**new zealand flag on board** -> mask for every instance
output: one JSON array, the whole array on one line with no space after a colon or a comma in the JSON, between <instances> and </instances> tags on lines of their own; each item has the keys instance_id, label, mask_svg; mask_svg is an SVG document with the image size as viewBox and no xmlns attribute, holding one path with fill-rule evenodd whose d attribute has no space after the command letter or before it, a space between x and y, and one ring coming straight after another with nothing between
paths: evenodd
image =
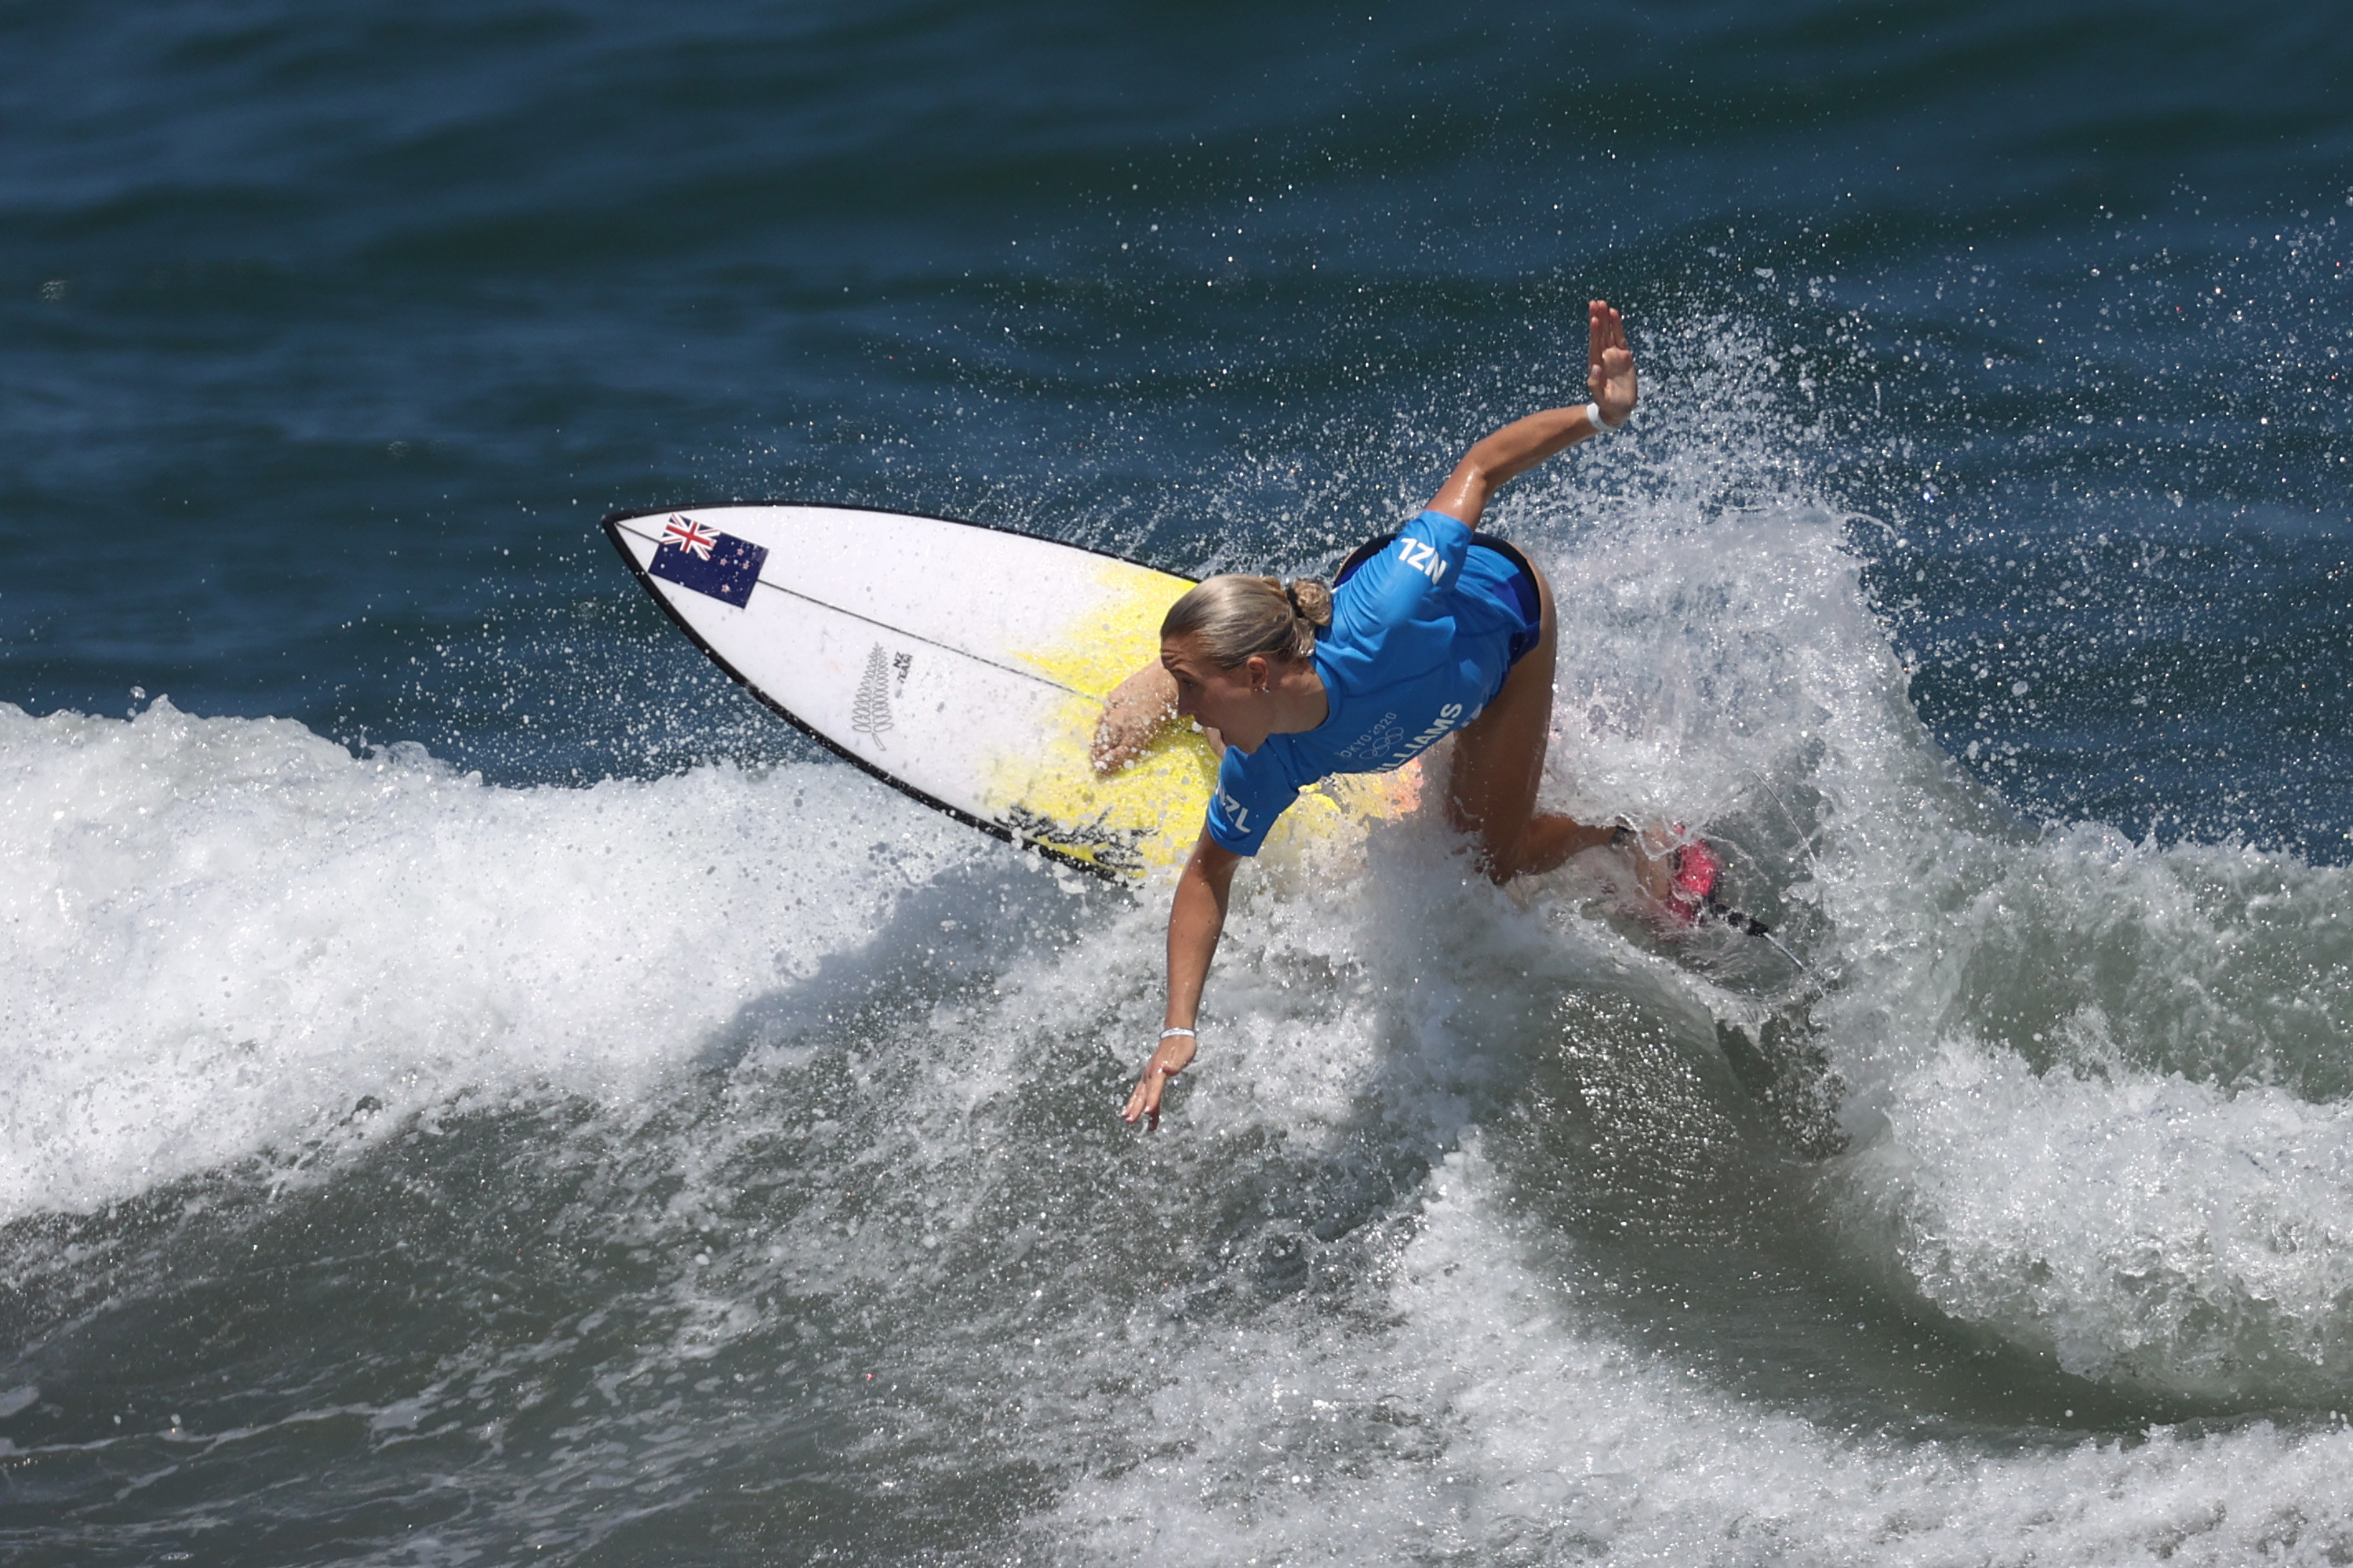
<instances>
[{"instance_id":1,"label":"new zealand flag on board","mask_svg":"<svg viewBox=\"0 0 2353 1568\"><path fill-rule=\"evenodd\" d=\"M659 546L648 567L651 575L740 608L746 605L768 553L767 548L676 514L665 523Z\"/></svg>"}]
</instances>

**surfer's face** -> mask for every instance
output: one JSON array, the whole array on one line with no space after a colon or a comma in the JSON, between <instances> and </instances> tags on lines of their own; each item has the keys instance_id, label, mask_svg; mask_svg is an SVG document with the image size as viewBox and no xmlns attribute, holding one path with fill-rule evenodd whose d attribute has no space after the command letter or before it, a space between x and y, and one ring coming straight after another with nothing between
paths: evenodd
<instances>
[{"instance_id":1,"label":"surfer's face","mask_svg":"<svg viewBox=\"0 0 2353 1568\"><path fill-rule=\"evenodd\" d=\"M1219 731L1226 743L1253 751L1268 735L1271 715L1265 689L1269 679L1268 660L1259 655L1230 670L1220 667L1201 650L1196 639L1187 635L1163 639L1161 662L1176 683L1178 714Z\"/></svg>"}]
</instances>

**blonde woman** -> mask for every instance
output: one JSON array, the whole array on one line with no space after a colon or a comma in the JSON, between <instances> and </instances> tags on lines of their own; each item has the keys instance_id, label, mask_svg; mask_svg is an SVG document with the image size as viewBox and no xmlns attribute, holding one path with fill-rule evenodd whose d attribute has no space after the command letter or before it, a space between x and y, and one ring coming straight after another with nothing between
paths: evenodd
<instances>
[{"instance_id":1,"label":"blonde woman","mask_svg":"<svg viewBox=\"0 0 2353 1568\"><path fill-rule=\"evenodd\" d=\"M1328 588L1319 580L1212 577L1181 598L1163 620L1161 662L1133 675L1110 697L1096 739L1095 765L1106 773L1124 765L1176 718L1196 719L1225 747L1208 820L1174 894L1167 941L1167 992L1162 1035L1123 1114L1156 1128L1165 1086L1195 1058L1197 1009L1225 917L1233 874L1302 788L1335 773L1391 770L1450 735L1455 745L1446 804L1451 821L1472 839L1479 865L1496 882L1554 869L1582 850L1631 836L1534 809L1549 733L1556 634L1555 606L1545 577L1506 543L1474 532L1487 502L1504 482L1577 442L1623 424L1637 404L1637 374L1619 312L1599 300L1588 303L1590 403L1523 418L1475 443L1419 516L1397 534L1359 549ZM1669 910L1693 919L1714 890L1717 863L1704 844L1649 834L1635 860L1645 888Z\"/></svg>"}]
</instances>

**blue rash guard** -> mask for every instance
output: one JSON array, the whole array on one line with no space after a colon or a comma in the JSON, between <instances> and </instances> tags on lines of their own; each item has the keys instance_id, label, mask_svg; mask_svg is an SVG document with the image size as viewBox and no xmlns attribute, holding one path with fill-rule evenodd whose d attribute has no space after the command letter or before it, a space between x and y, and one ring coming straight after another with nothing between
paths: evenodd
<instances>
[{"instance_id":1,"label":"blue rash guard","mask_svg":"<svg viewBox=\"0 0 2353 1568\"><path fill-rule=\"evenodd\" d=\"M1334 589L1333 624L1318 637L1313 658L1329 705L1324 721L1309 732L1271 735L1252 753L1228 747L1206 820L1210 837L1231 853L1254 856L1276 819L1303 788L1332 774L1390 771L1475 718L1501 690L1511 664L1536 641L1539 624L1536 593L1514 556L1473 545L1473 529L1443 513L1427 510Z\"/></svg>"}]
</instances>

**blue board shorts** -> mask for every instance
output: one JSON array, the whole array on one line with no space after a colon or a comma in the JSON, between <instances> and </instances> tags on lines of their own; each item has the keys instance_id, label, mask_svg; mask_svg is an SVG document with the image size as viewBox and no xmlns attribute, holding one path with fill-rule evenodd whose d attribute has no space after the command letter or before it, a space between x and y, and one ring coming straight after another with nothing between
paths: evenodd
<instances>
[{"instance_id":1,"label":"blue board shorts","mask_svg":"<svg viewBox=\"0 0 2353 1568\"><path fill-rule=\"evenodd\" d=\"M1463 572L1463 586L1483 588L1490 597L1518 610L1524 630L1511 634L1506 668L1514 665L1541 641L1541 598L1534 568L1518 549L1500 537L1474 532ZM1335 573L1331 586L1335 589L1398 537L1396 532L1371 538L1353 551Z\"/></svg>"}]
</instances>

